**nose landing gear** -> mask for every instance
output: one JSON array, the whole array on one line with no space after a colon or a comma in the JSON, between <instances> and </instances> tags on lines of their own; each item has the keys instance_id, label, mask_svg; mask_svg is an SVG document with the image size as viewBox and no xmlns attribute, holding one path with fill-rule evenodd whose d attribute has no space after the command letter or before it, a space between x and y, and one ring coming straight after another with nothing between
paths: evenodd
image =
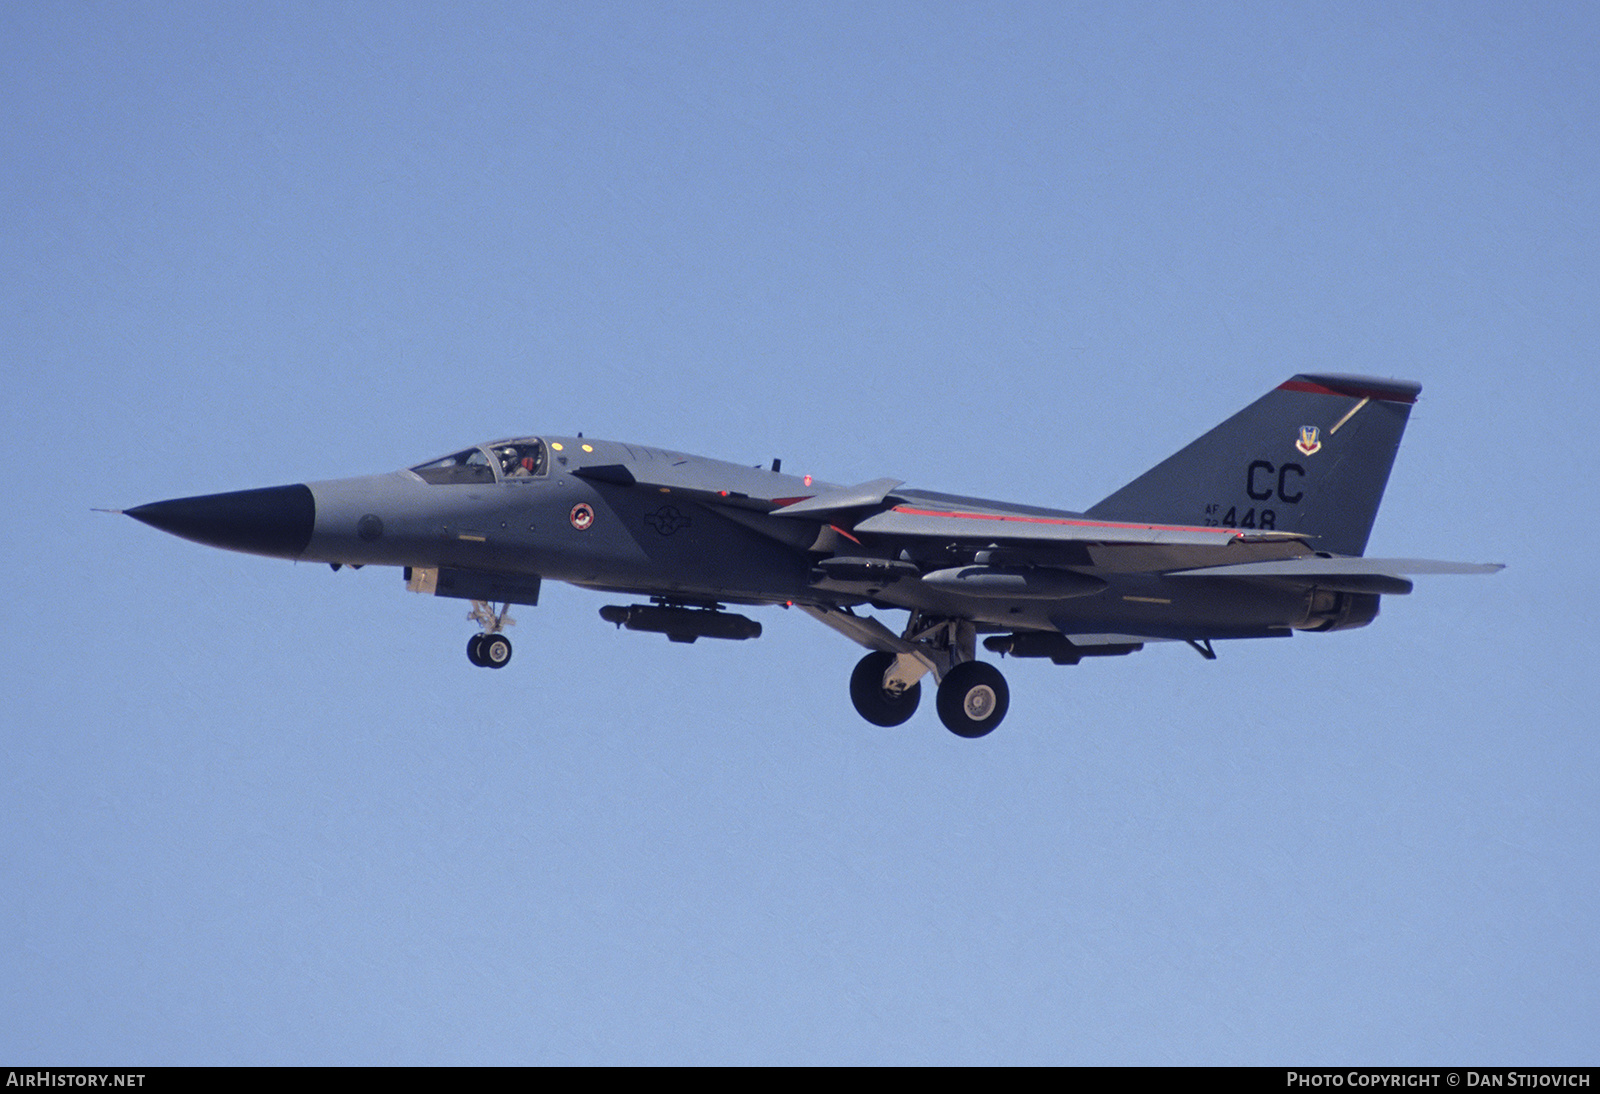
<instances>
[{"instance_id":1,"label":"nose landing gear","mask_svg":"<svg viewBox=\"0 0 1600 1094\"><path fill-rule=\"evenodd\" d=\"M512 657L512 645L508 637L501 633L502 628L513 625L515 621L507 615L509 603L502 605L497 611L487 602L474 600L468 619L478 623L484 628L484 632L473 636L468 643L466 652L470 662L475 666L498 669L504 667Z\"/></svg>"},{"instance_id":2,"label":"nose landing gear","mask_svg":"<svg viewBox=\"0 0 1600 1094\"><path fill-rule=\"evenodd\" d=\"M502 668L510 661L513 646L504 634L475 634L469 641L467 651L468 659L477 667Z\"/></svg>"}]
</instances>

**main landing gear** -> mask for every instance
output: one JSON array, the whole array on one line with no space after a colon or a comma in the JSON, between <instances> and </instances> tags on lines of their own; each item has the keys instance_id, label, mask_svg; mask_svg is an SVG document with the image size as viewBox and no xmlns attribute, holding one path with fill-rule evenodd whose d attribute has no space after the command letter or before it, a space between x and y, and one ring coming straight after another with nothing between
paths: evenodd
<instances>
[{"instance_id":1,"label":"main landing gear","mask_svg":"<svg viewBox=\"0 0 1600 1094\"><path fill-rule=\"evenodd\" d=\"M885 683L888 672L895 665L896 655L885 652L873 652L865 656L856 667L850 680L850 695L859 714L871 724L883 727L891 727L903 724L915 713L920 701L921 688L920 681L896 687Z\"/></svg>"},{"instance_id":2,"label":"main landing gear","mask_svg":"<svg viewBox=\"0 0 1600 1094\"><path fill-rule=\"evenodd\" d=\"M999 725L1009 708L1009 690L1002 674L990 664L970 660L953 667L939 685L936 704L941 720L950 731L961 737L976 738L986 735Z\"/></svg>"},{"instance_id":3,"label":"main landing gear","mask_svg":"<svg viewBox=\"0 0 1600 1094\"><path fill-rule=\"evenodd\" d=\"M512 657L512 645L508 637L501 632L504 627L513 625L515 621L507 615L509 604L503 604L497 612L487 601L473 601L473 610L467 617L484 628L484 632L473 636L468 643L466 652L470 662L475 666L498 669L504 667Z\"/></svg>"},{"instance_id":4,"label":"main landing gear","mask_svg":"<svg viewBox=\"0 0 1600 1094\"><path fill-rule=\"evenodd\" d=\"M974 660L975 630L970 622L955 620L929 620L914 614L900 643L905 652L873 652L861 659L851 676L850 695L859 714L870 724L887 727L902 725L915 713L921 697L920 677L932 671L938 683L936 706L941 721L952 732L967 739L985 736L999 725L1009 708L1009 689L1002 674L991 665Z\"/></svg>"}]
</instances>

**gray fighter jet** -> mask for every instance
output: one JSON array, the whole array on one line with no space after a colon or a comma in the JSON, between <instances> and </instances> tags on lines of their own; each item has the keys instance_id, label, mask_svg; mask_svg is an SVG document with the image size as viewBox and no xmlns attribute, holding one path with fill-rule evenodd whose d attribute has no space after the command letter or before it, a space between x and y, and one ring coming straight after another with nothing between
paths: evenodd
<instances>
[{"instance_id":1,"label":"gray fighter jet","mask_svg":"<svg viewBox=\"0 0 1600 1094\"><path fill-rule=\"evenodd\" d=\"M1079 513L908 489L892 478L845 486L755 468L628 443L573 437L522 437L490 442L392 473L162 501L126 511L150 526L211 546L294 560L402 567L408 590L471 601L479 629L466 650L474 665L500 669L511 659L508 606L537 604L543 578L649 601L601 607L604 621L682 641L757 638L762 626L726 605L779 605L797 608L870 650L853 671L849 691L860 716L879 726L900 725L917 710L923 676L933 674L942 723L961 737L983 737L1001 722L1010 704L1007 684L995 666L977 659L977 641L993 653L1076 665L1082 658L1128 654L1153 641L1181 641L1213 660L1213 641L1363 627L1377 616L1381 596L1409 594L1412 574L1491 573L1500 565L1362 557L1419 384L1359 376L1297 375L1101 502ZM907 612L896 630L867 612Z\"/></svg>"}]
</instances>

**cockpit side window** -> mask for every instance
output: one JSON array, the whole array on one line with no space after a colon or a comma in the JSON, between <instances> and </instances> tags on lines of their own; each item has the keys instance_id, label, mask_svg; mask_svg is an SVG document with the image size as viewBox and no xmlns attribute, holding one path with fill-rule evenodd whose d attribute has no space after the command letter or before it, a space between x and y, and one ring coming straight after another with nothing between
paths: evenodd
<instances>
[{"instance_id":1,"label":"cockpit side window","mask_svg":"<svg viewBox=\"0 0 1600 1094\"><path fill-rule=\"evenodd\" d=\"M525 480L543 476L547 470L545 446L541 440L528 441L495 445L492 450L500 466L502 478L509 481Z\"/></svg>"},{"instance_id":2,"label":"cockpit side window","mask_svg":"<svg viewBox=\"0 0 1600 1094\"><path fill-rule=\"evenodd\" d=\"M414 473L430 484L456 484L491 483L495 481L494 471L482 449L472 448L411 468Z\"/></svg>"}]
</instances>

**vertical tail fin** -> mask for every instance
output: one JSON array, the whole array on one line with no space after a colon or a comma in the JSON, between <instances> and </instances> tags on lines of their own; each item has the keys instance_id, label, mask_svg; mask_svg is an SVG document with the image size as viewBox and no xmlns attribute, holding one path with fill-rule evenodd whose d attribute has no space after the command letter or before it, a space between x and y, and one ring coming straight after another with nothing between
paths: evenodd
<instances>
[{"instance_id":1,"label":"vertical tail fin","mask_svg":"<svg viewBox=\"0 0 1600 1094\"><path fill-rule=\"evenodd\" d=\"M1088 515L1101 519L1213 525L1286 531L1309 536L1314 549L1348 555L1363 554L1411 408L1421 387L1414 382L1345 375L1301 374L1283 384L1088 510Z\"/></svg>"}]
</instances>

